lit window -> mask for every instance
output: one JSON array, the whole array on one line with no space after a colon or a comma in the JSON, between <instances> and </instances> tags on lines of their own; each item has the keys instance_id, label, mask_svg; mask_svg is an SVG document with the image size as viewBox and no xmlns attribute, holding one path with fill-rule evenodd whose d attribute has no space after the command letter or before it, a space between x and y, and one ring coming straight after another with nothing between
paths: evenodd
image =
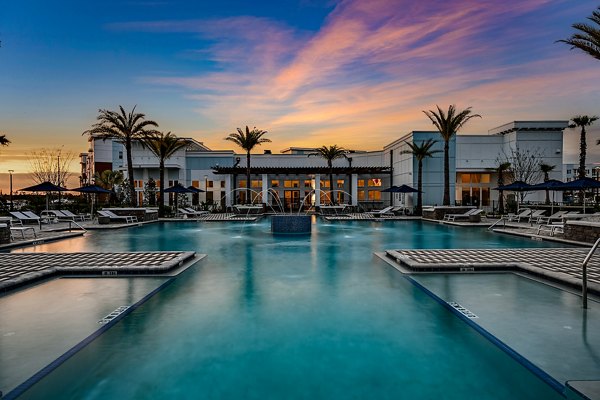
<instances>
[{"instance_id":1,"label":"lit window","mask_svg":"<svg viewBox=\"0 0 600 400\"><path fill-rule=\"evenodd\" d=\"M271 183L271 187L274 188L278 188L279 186L279 180L272 180Z\"/></svg>"},{"instance_id":2,"label":"lit window","mask_svg":"<svg viewBox=\"0 0 600 400\"><path fill-rule=\"evenodd\" d=\"M379 178L373 178L368 180L368 186L371 187L381 187L382 185L382 180Z\"/></svg>"},{"instance_id":3,"label":"lit window","mask_svg":"<svg viewBox=\"0 0 600 400\"><path fill-rule=\"evenodd\" d=\"M342 178L341 180L337 180L337 185L338 189L341 188L345 187L344 186L344 181Z\"/></svg>"},{"instance_id":4,"label":"lit window","mask_svg":"<svg viewBox=\"0 0 600 400\"><path fill-rule=\"evenodd\" d=\"M369 190L368 195L369 200L373 201L377 201L381 200L381 192L377 191L370 191Z\"/></svg>"},{"instance_id":5,"label":"lit window","mask_svg":"<svg viewBox=\"0 0 600 400\"><path fill-rule=\"evenodd\" d=\"M358 187L364 187L365 185L365 180L363 179L359 179L358 182Z\"/></svg>"},{"instance_id":6,"label":"lit window","mask_svg":"<svg viewBox=\"0 0 600 400\"><path fill-rule=\"evenodd\" d=\"M262 180L252 180L251 183L251 187L254 188L262 188Z\"/></svg>"}]
</instances>

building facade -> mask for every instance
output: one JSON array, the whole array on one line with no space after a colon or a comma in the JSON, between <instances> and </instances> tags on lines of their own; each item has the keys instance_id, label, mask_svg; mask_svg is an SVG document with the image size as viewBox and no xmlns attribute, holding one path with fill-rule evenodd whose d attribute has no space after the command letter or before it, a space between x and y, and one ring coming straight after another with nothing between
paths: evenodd
<instances>
[{"instance_id":1,"label":"building facade","mask_svg":"<svg viewBox=\"0 0 600 400\"><path fill-rule=\"evenodd\" d=\"M407 142L420 143L429 139L437 140L433 149L440 151L423 161L423 205L442 204L444 183L444 144L437 131L411 131L377 151L350 151L345 158L334 160L331 170L324 159L310 155L315 149L292 147L275 154L266 149L263 154L253 154L251 158L251 175L249 183L246 177L246 155L237 153L233 150L212 150L194 139L188 139L188 146L179 150L165 162L165 188L177 183L205 190L192 200L196 203L203 202L216 205L224 209L235 204L251 202L265 204L275 210L298 210L331 203L349 204L369 210L391 204L412 207L416 202L416 195L389 194L381 191L392 185L406 184L416 188L418 184L418 162L410 152ZM569 121L515 121L493 129L483 135L455 135L449 142L449 168L451 204L471 205L492 209L499 195L494 189L498 181L496 170L499 163L518 154L534 156L546 164L556 165L549 178L563 179L562 151L563 147L563 132ZM82 183L91 183L95 174L107 169L127 171L123 145L115 140L106 140L90 136L88 153L81 153ZM143 204L144 185L151 178L157 181L159 176L158 159L138 141L132 148L132 161L134 169L134 182L139 204ZM531 193L527 200L541 200L544 193ZM535 183L540 182L539 173L535 177ZM247 198L247 187L251 198Z\"/></svg>"}]
</instances>

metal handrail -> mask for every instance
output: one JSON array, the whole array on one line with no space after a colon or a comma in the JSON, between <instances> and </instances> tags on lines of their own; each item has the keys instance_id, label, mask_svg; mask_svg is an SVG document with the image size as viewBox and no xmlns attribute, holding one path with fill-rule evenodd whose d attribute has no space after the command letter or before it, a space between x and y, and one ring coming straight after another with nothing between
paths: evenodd
<instances>
[{"instance_id":1,"label":"metal handrail","mask_svg":"<svg viewBox=\"0 0 600 400\"><path fill-rule=\"evenodd\" d=\"M82 226L75 221L73 220L69 220L69 232L73 231L72 230L72 228L71 224L75 224L78 227L85 232L87 232L87 230Z\"/></svg>"},{"instance_id":2,"label":"metal handrail","mask_svg":"<svg viewBox=\"0 0 600 400\"><path fill-rule=\"evenodd\" d=\"M587 255L582 264L582 306L584 309L588 309L587 292L588 292L587 287L587 265L593 255L600 244L600 238L598 238Z\"/></svg>"},{"instance_id":3,"label":"metal handrail","mask_svg":"<svg viewBox=\"0 0 600 400\"><path fill-rule=\"evenodd\" d=\"M505 226L505 223L504 216L501 216L501 218L495 222L490 226L489 226L487 230L492 230L492 228L498 224L503 221L504 222L503 226Z\"/></svg>"}]
</instances>

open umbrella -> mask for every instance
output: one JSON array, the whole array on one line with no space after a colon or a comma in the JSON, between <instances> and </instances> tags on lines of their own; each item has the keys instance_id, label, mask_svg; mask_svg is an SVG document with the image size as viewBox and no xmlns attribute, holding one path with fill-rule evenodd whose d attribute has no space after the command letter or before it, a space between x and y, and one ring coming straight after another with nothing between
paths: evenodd
<instances>
[{"instance_id":1,"label":"open umbrella","mask_svg":"<svg viewBox=\"0 0 600 400\"><path fill-rule=\"evenodd\" d=\"M80 188L71 189L71 191L76 191L82 193L86 193L93 194L91 206L91 211L92 219L94 214L93 214L95 195L99 193L102 194L106 194L111 193L111 191L101 187L102 186L94 185L85 185L87 186L78 187Z\"/></svg>"},{"instance_id":2,"label":"open umbrella","mask_svg":"<svg viewBox=\"0 0 600 400\"><path fill-rule=\"evenodd\" d=\"M19 190L21 191L38 192L46 192L46 209L49 209L49 203L48 194L51 192L58 192L69 191L69 189L64 188L47 181L46 181L39 184L25 188Z\"/></svg>"},{"instance_id":3,"label":"open umbrella","mask_svg":"<svg viewBox=\"0 0 600 400\"><path fill-rule=\"evenodd\" d=\"M573 181L565 182L561 185L558 186L556 190L572 190L583 191L587 189L596 189L600 188L600 181L587 177L582 178ZM585 195L583 198L583 211L585 214Z\"/></svg>"},{"instance_id":4,"label":"open umbrella","mask_svg":"<svg viewBox=\"0 0 600 400\"><path fill-rule=\"evenodd\" d=\"M533 186L522 181L515 181L512 183L507 185L501 186L494 188L494 190L504 191L523 192L532 191ZM517 211L519 208L519 204L518 195L517 198Z\"/></svg>"},{"instance_id":5,"label":"open umbrella","mask_svg":"<svg viewBox=\"0 0 600 400\"><path fill-rule=\"evenodd\" d=\"M175 210L177 214L178 206L178 194L182 193L186 194L189 193L195 193L195 191L185 187L179 183L178 183L173 186L165 189L164 190L165 193L175 193Z\"/></svg>"},{"instance_id":6,"label":"open umbrella","mask_svg":"<svg viewBox=\"0 0 600 400\"><path fill-rule=\"evenodd\" d=\"M563 185L563 182L558 180L552 179L549 180L538 184L532 185L532 190L549 190L553 192L553 197L551 205L551 214L553 214L554 196L555 191L560 190L561 185Z\"/></svg>"},{"instance_id":7,"label":"open umbrella","mask_svg":"<svg viewBox=\"0 0 600 400\"><path fill-rule=\"evenodd\" d=\"M415 193L420 191L416 189L409 186L405 184L403 184L399 186L394 185L389 188L388 188L381 190L381 192L396 193Z\"/></svg>"}]
</instances>

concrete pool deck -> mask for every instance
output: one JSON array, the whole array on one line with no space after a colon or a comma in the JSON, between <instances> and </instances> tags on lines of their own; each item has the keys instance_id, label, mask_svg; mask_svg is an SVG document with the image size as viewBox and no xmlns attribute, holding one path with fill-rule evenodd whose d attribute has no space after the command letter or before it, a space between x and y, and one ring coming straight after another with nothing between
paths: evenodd
<instances>
[{"instance_id":1,"label":"concrete pool deck","mask_svg":"<svg viewBox=\"0 0 600 400\"><path fill-rule=\"evenodd\" d=\"M80 275L110 277L120 277L129 275L146 276L154 276L168 273L182 266L189 261L205 257L205 255L198 255L194 252L130 252L108 253L0 253L0 293L8 291L40 280L54 277Z\"/></svg>"}]
</instances>

